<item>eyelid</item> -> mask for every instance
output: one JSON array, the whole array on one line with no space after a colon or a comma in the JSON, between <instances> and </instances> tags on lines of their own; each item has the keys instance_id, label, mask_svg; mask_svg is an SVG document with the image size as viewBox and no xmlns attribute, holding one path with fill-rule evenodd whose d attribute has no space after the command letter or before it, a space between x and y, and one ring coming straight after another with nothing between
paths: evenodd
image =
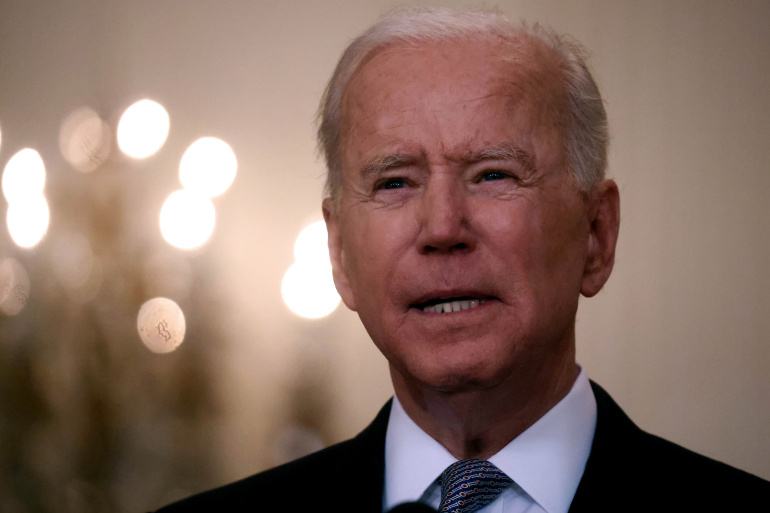
<instances>
[{"instance_id":1,"label":"eyelid","mask_svg":"<svg viewBox=\"0 0 770 513\"><path fill-rule=\"evenodd\" d=\"M512 171L506 169L502 169L497 167L490 168L485 168L481 170L476 174L475 181L477 183L483 180L484 177L489 174L496 174L501 175L502 178L510 178L516 181L520 181L518 174Z\"/></svg>"},{"instance_id":2,"label":"eyelid","mask_svg":"<svg viewBox=\"0 0 770 513\"><path fill-rule=\"evenodd\" d=\"M409 185L409 180L402 176L384 176L375 181L372 189L376 191L384 189L386 185L390 182L397 181L403 182L404 185Z\"/></svg>"}]
</instances>

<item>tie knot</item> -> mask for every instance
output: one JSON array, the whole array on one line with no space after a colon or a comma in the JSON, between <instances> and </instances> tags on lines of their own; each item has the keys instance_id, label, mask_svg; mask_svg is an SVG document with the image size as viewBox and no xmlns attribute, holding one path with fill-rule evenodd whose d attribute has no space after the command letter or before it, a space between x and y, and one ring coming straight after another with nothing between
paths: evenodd
<instances>
[{"instance_id":1,"label":"tie knot","mask_svg":"<svg viewBox=\"0 0 770 513\"><path fill-rule=\"evenodd\" d=\"M494 500L512 481L509 477L489 461L471 459L458 461L446 468L440 477L442 496L440 511L448 513L471 513L485 506Z\"/></svg>"}]
</instances>

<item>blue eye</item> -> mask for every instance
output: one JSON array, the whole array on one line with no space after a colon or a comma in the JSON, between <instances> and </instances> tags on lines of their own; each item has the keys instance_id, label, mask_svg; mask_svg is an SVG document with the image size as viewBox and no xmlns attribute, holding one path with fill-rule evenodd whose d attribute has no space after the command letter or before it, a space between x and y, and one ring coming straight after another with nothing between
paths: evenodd
<instances>
[{"instance_id":1,"label":"blue eye","mask_svg":"<svg viewBox=\"0 0 770 513\"><path fill-rule=\"evenodd\" d=\"M479 181L490 181L501 180L509 177L509 175L500 171L489 171L482 174Z\"/></svg>"},{"instance_id":2,"label":"blue eye","mask_svg":"<svg viewBox=\"0 0 770 513\"><path fill-rule=\"evenodd\" d=\"M393 178L382 181L378 186L377 189L399 189L405 187L406 183L404 179L400 178Z\"/></svg>"}]
</instances>

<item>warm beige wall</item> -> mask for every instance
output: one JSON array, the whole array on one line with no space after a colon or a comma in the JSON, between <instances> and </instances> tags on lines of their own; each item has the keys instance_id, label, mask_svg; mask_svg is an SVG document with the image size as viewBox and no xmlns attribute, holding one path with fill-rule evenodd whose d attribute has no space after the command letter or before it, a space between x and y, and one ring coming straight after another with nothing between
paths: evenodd
<instances>
[{"instance_id":1,"label":"warm beige wall","mask_svg":"<svg viewBox=\"0 0 770 513\"><path fill-rule=\"evenodd\" d=\"M770 218L765 197L770 191L770 4L758 1L502 1L503 11L568 32L586 45L607 102L612 134L610 172L621 186L623 216L616 270L605 292L581 305L578 322L579 360L643 428L770 479L770 315L770 279L764 268L770 260ZM172 117L172 132L166 156L157 159L158 172L171 173L184 146L199 136L216 134L231 142L241 164L236 186L220 201L217 234L205 252L229 310L224 320L229 338L222 351L222 381L229 399L222 427L223 475L232 479L270 464L268 442L286 419L287 386L318 366L321 376L314 386L319 395L329 394L330 434L335 440L359 431L391 392L385 365L353 314L341 310L322 321L301 321L288 312L280 298L280 279L291 260L293 238L306 220L318 217L323 168L315 156L312 120L324 83L345 43L398 1L230 1L44 2L34 9L21 0L0 6L0 124L3 136L0 158L4 163L16 146L55 140L58 123L70 110L87 103L110 116L143 94L165 103ZM151 174L136 176L152 185ZM458 7L466 2L437 2Z\"/></svg>"}]
</instances>

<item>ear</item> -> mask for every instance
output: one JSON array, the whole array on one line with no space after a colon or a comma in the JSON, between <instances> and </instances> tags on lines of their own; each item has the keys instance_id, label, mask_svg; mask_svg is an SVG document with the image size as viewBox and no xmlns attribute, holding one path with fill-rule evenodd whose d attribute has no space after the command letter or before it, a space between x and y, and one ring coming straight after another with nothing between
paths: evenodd
<instances>
[{"instance_id":1,"label":"ear","mask_svg":"<svg viewBox=\"0 0 770 513\"><path fill-rule=\"evenodd\" d=\"M347 275L345 257L342 240L338 209L335 209L331 198L327 197L322 201L322 208L328 235L328 246L332 268L334 284L343 301L348 308L354 311L356 310L355 303L352 291Z\"/></svg>"},{"instance_id":2,"label":"ear","mask_svg":"<svg viewBox=\"0 0 770 513\"><path fill-rule=\"evenodd\" d=\"M606 179L599 183L590 193L588 246L581 290L581 294L587 297L591 297L598 293L608 279L614 266L615 252L619 229L620 216L619 193L617 185L613 180Z\"/></svg>"}]
</instances>

